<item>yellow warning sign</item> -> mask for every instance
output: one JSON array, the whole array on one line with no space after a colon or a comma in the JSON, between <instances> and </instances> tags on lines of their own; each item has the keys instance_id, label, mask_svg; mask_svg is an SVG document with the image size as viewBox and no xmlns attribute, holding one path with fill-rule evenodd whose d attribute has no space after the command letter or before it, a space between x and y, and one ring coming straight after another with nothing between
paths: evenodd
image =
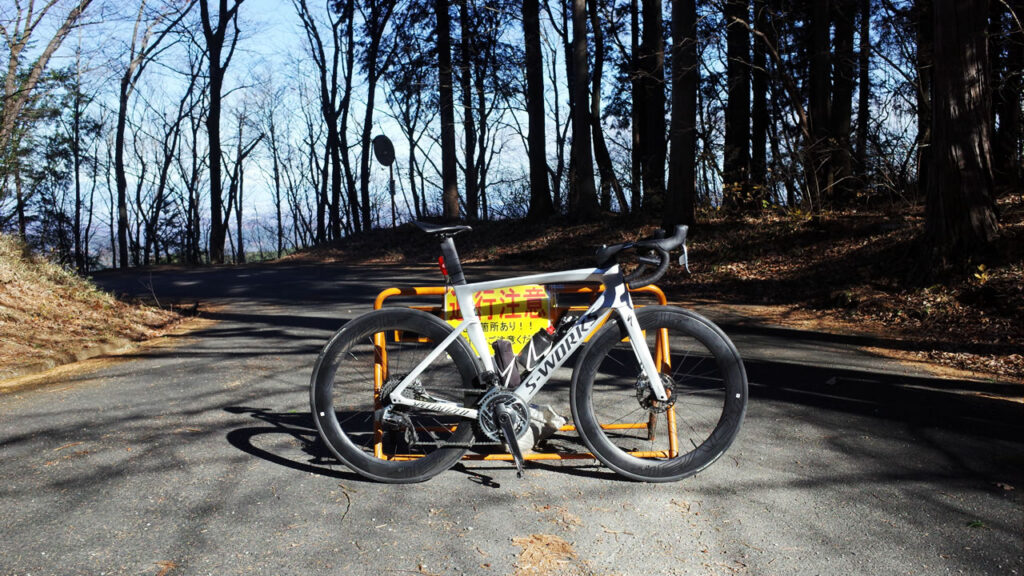
<instances>
[{"instance_id":1,"label":"yellow warning sign","mask_svg":"<svg viewBox=\"0 0 1024 576\"><path fill-rule=\"evenodd\" d=\"M553 309L555 305L553 296L549 294L543 285L525 285L495 290L486 290L473 294L474 306L489 344L499 339L506 339L512 342L513 351L518 354L538 330L551 326ZM444 305L444 319L454 327L463 320L453 289L449 287L445 294Z\"/></svg>"}]
</instances>

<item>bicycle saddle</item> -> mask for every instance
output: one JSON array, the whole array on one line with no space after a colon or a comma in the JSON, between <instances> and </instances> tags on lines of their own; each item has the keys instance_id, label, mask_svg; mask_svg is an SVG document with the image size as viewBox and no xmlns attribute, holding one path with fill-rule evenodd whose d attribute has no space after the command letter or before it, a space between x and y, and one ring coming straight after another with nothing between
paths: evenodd
<instances>
[{"instance_id":1,"label":"bicycle saddle","mask_svg":"<svg viewBox=\"0 0 1024 576\"><path fill-rule=\"evenodd\" d=\"M453 236L462 232L472 231L472 227L465 225L438 225L417 221L413 223L423 231L429 234L437 234L447 236Z\"/></svg>"}]
</instances>

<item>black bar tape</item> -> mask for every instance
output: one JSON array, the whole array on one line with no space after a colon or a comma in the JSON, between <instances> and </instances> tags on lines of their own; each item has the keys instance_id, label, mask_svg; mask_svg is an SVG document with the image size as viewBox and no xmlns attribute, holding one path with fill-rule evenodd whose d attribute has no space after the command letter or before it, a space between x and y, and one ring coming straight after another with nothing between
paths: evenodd
<instances>
[{"instance_id":1,"label":"black bar tape","mask_svg":"<svg viewBox=\"0 0 1024 576\"><path fill-rule=\"evenodd\" d=\"M645 274L650 265L643 264L632 273L623 278L632 289L639 288L652 284L661 278L668 269L670 261L670 255L666 250L656 247L652 250L657 254L659 261L657 268L651 274Z\"/></svg>"}]
</instances>

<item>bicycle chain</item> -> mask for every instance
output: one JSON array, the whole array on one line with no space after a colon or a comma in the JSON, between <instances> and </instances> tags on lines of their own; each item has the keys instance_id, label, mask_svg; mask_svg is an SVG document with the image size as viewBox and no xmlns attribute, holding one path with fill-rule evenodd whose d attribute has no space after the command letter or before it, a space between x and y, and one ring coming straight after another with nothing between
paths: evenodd
<instances>
[{"instance_id":1,"label":"bicycle chain","mask_svg":"<svg viewBox=\"0 0 1024 576\"><path fill-rule=\"evenodd\" d=\"M503 446L501 442L485 440L476 440L468 442L422 442L418 441L418 436L414 435L409 447L415 447L423 445L432 445L435 449L452 448L467 448L494 446ZM390 399L391 394L404 378L404 375L400 377L391 376L384 382L378 394L380 401L386 406L391 404ZM456 391L463 393L480 393L485 392L479 388L457 388Z\"/></svg>"}]
</instances>

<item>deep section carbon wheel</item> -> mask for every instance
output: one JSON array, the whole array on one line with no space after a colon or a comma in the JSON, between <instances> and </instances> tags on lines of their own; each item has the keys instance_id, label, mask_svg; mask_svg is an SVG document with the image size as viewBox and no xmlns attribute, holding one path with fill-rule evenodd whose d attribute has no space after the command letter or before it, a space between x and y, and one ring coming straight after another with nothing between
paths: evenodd
<instances>
[{"instance_id":1,"label":"deep section carbon wheel","mask_svg":"<svg viewBox=\"0 0 1024 576\"><path fill-rule=\"evenodd\" d=\"M677 308L657 306L638 309L635 315L660 372L662 383L671 396L667 402L659 402L652 393L624 330L618 321L610 322L595 335L577 363L571 391L571 406L578 431L586 444L604 464L623 475L636 480L658 482L678 480L699 472L720 457L735 439L744 415L747 401L747 380L740 356L729 339L710 321L692 312Z\"/></svg>"},{"instance_id":2,"label":"deep section carbon wheel","mask_svg":"<svg viewBox=\"0 0 1024 576\"><path fill-rule=\"evenodd\" d=\"M353 319L334 335L320 355L313 372L310 393L313 418L325 443L342 462L363 476L383 482L406 483L426 480L454 465L472 444L474 432L471 420L434 410L391 405L388 395L421 361L451 333L452 328L441 320L424 312L405 308L384 308ZM464 338L457 338L416 379L404 392L404 396L436 404L461 406L478 398L474 383L477 377L477 360Z\"/></svg>"}]
</instances>

